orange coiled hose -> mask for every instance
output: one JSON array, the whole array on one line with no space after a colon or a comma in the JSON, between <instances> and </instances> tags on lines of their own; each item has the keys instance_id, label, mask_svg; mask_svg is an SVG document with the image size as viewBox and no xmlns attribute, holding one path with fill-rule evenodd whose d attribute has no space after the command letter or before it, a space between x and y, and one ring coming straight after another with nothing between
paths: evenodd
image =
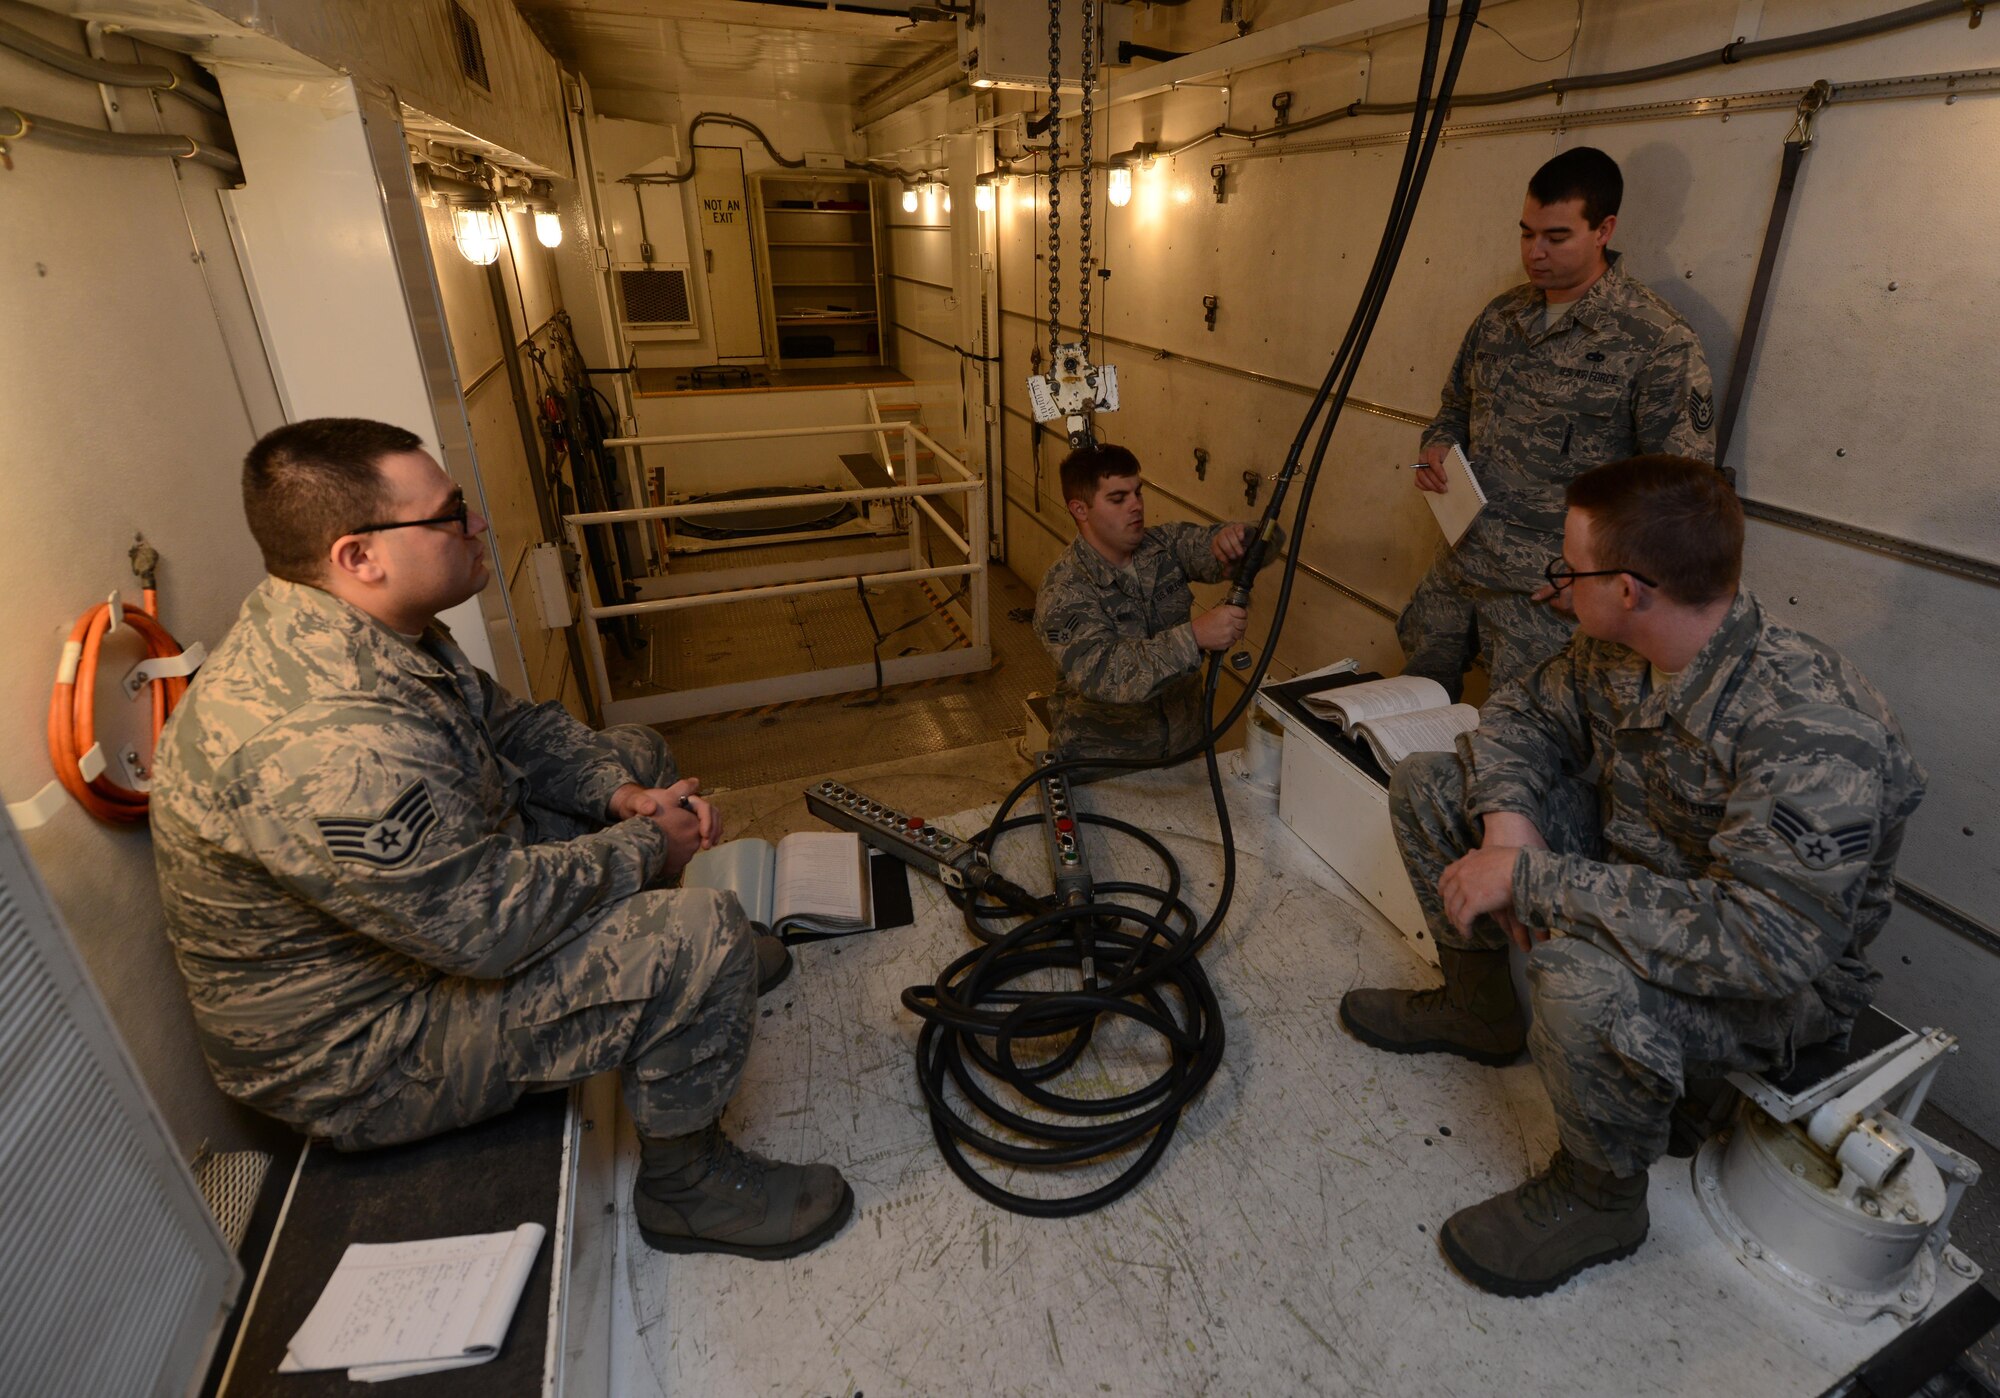
<instances>
[{"instance_id":1,"label":"orange coiled hose","mask_svg":"<svg viewBox=\"0 0 2000 1398\"><path fill-rule=\"evenodd\" d=\"M78 760L96 744L94 713L97 663L103 640L111 627L110 604L100 603L79 617L66 644L51 698L48 725L50 759L60 782L91 815L108 822L133 823L147 818L148 795L111 780L105 772L86 782ZM156 619L157 596L154 588L144 590L144 609L123 605L122 618L146 644L149 658L169 658L182 654L182 647ZM152 735L156 744L167 717L188 689L186 677L169 677L151 681Z\"/></svg>"}]
</instances>

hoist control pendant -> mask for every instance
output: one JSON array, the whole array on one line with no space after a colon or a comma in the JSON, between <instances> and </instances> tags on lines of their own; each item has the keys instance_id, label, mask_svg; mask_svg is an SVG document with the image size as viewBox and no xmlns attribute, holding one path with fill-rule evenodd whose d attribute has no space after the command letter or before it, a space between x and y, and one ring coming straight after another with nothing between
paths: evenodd
<instances>
[{"instance_id":1,"label":"hoist control pendant","mask_svg":"<svg viewBox=\"0 0 2000 1398\"><path fill-rule=\"evenodd\" d=\"M1065 417L1069 443L1073 448L1089 445L1094 441L1089 422L1095 413L1117 411L1119 404L1115 366L1090 364L1085 344L1060 345L1056 350L1049 374L1030 377L1028 384L1034 419L1039 423Z\"/></svg>"}]
</instances>

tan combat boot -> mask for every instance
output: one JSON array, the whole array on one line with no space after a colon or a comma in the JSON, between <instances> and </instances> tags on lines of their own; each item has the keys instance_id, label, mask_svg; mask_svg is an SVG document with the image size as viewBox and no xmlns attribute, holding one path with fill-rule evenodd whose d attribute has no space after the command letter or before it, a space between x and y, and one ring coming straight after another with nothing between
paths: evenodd
<instances>
[{"instance_id":1,"label":"tan combat boot","mask_svg":"<svg viewBox=\"0 0 2000 1398\"><path fill-rule=\"evenodd\" d=\"M675 1138L640 1137L641 1165L634 1189L634 1209L643 1238L655 1249L671 1253L716 1252L767 1260L785 1258L806 1252L836 1234L851 1214L854 1195L837 1170L825 1164L793 1165L770 1161L733 1145L716 1122L698 1132Z\"/></svg>"},{"instance_id":2,"label":"tan combat boot","mask_svg":"<svg viewBox=\"0 0 2000 1398\"><path fill-rule=\"evenodd\" d=\"M1526 1026L1518 1005L1505 950L1464 950L1438 947L1445 985L1432 990L1356 989L1344 995L1338 1012L1343 1025L1360 1040L1377 1048L1404 1053L1448 1052L1494 1067L1514 1062L1525 1044Z\"/></svg>"},{"instance_id":3,"label":"tan combat boot","mask_svg":"<svg viewBox=\"0 0 2000 1398\"><path fill-rule=\"evenodd\" d=\"M1648 1235L1647 1174L1626 1179L1581 1162L1559 1147L1548 1168L1518 1188L1453 1214L1440 1231L1441 1246L1454 1267L1468 1280L1487 1292L1510 1297L1532 1297L1552 1290L1586 1267L1629 1257Z\"/></svg>"}]
</instances>

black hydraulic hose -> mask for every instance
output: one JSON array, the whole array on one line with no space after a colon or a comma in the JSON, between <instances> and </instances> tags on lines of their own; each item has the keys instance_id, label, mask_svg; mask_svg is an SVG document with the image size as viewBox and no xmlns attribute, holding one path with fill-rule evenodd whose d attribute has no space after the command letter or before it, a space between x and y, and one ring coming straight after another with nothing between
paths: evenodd
<instances>
[{"instance_id":1,"label":"black hydraulic hose","mask_svg":"<svg viewBox=\"0 0 2000 1398\"><path fill-rule=\"evenodd\" d=\"M223 114L223 104L218 97L163 65L117 63L71 52L5 20L0 20L0 46L61 72L107 86L148 89L175 94L215 114Z\"/></svg>"},{"instance_id":2,"label":"black hydraulic hose","mask_svg":"<svg viewBox=\"0 0 2000 1398\"><path fill-rule=\"evenodd\" d=\"M1144 844L1168 873L1164 888L1124 882L1096 883L1090 901L1042 909L1002 934L983 922L1016 910L956 894L978 947L947 966L933 985L907 988L901 1002L924 1022L918 1041L919 1078L940 1150L953 1172L978 1195L1014 1212L1043 1217L1071 1216L1102 1206L1133 1188L1166 1152L1182 1111L1213 1077L1225 1042L1219 1003L1198 958L1232 906L1238 860L1215 745L1252 701L1271 661L1296 577L1298 549L1291 550L1263 653L1241 697L1192 747L1162 759L1072 758L1041 768L1013 788L974 843L990 854L1001 836L1039 823L1039 817L1009 817L1016 802L1049 774L1082 769L1142 770L1204 756L1224 860L1214 909L1203 921L1181 895L1179 866L1157 837L1113 817L1077 811L1074 818ZM1300 538L1319 470L1407 237L1476 18L1480 0L1466 0L1435 97L1432 93L1448 0L1431 0L1425 56L1404 159L1378 251L1353 319L1297 433L1266 514L1242 561L1234 593L1244 600L1316 424L1325 419L1292 516ZM1155 1078L1135 1089L1099 1099L1054 1093L1043 1085L1078 1061L1105 1015L1150 1031L1165 1045L1167 1062ZM1147 1141L1113 1178L1082 1194L1051 1199L1010 1191L973 1167L967 1149L1006 1164L1041 1169L1100 1160ZM1076 974L1079 989L1053 992L1019 984L1036 973ZM1038 1110L1033 1117L1000 1104L985 1085L998 1082ZM1219 655L1206 668L1203 709L1212 715L1221 671ZM1016 1052L1023 1041L1044 1046L1038 1060L1024 1063ZM974 1118L997 1124L1005 1136L995 1136Z\"/></svg>"},{"instance_id":3,"label":"black hydraulic hose","mask_svg":"<svg viewBox=\"0 0 2000 1398\"><path fill-rule=\"evenodd\" d=\"M17 129L0 131L0 142L28 138L59 148L93 154L120 156L165 156L196 161L238 176L242 174L241 164L232 152L204 145L187 136L173 133L114 133L53 119L0 102L0 116L13 119Z\"/></svg>"},{"instance_id":4,"label":"black hydraulic hose","mask_svg":"<svg viewBox=\"0 0 2000 1398\"><path fill-rule=\"evenodd\" d=\"M786 169L800 169L806 166L805 159L783 156L760 127L747 119L723 112L703 111L688 122L689 157L687 171L677 175L628 175L621 181L629 184L676 185L685 183L695 177L697 148L693 143L693 135L699 127L709 124L734 126L746 130L757 139L775 164Z\"/></svg>"},{"instance_id":5,"label":"black hydraulic hose","mask_svg":"<svg viewBox=\"0 0 2000 1398\"><path fill-rule=\"evenodd\" d=\"M1454 94L1450 106L1464 108L1502 105L1539 97L1635 85L1758 59L1827 47L1968 13L1967 0L1925 0L1921 3L1869 18L1792 35L1729 44L1713 50L1637 68L1556 78L1497 91ZM1251 143L1294 137L1308 131L1354 117L1409 114L1417 110L1417 103L1357 103L1261 130L1220 125L1161 153L1175 156L1218 137Z\"/></svg>"}]
</instances>

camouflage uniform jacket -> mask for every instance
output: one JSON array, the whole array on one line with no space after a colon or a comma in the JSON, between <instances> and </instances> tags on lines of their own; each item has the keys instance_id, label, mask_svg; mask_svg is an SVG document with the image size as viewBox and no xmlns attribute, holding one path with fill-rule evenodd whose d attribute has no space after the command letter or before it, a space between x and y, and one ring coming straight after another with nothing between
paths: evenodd
<instances>
[{"instance_id":1,"label":"camouflage uniform jacket","mask_svg":"<svg viewBox=\"0 0 2000 1398\"><path fill-rule=\"evenodd\" d=\"M661 878L668 853L664 835L646 819L627 820L574 840L536 844L528 802L602 823L611 793L630 778L607 744L555 704L526 705L505 694L433 625L420 647L319 589L267 578L252 594L160 739L151 805L157 869L170 935L213 1075L226 1093L283 1120L309 1120L376 1087L421 1026L426 988L443 977L503 978L572 938L608 907Z\"/></svg>"},{"instance_id":2,"label":"camouflage uniform jacket","mask_svg":"<svg viewBox=\"0 0 2000 1398\"><path fill-rule=\"evenodd\" d=\"M1489 503L1459 548L1459 556L1488 560L1494 567L1470 570L1490 585L1511 581L1524 593L1542 581L1505 562L1509 556L1539 558L1558 554L1565 513L1564 488L1585 469L1636 454L1666 452L1712 462L1714 409L1710 374L1698 336L1670 306L1620 269L1618 253L1610 253L1611 265L1581 298L1550 308L1549 324L1536 329L1546 305L1544 292L1525 284L1489 302L1468 330L1445 381L1438 413L1422 434L1423 445L1457 443L1464 447Z\"/></svg>"},{"instance_id":3,"label":"camouflage uniform jacket","mask_svg":"<svg viewBox=\"0 0 2000 1398\"><path fill-rule=\"evenodd\" d=\"M1717 631L1682 672L1653 692L1647 660L1625 647L1578 634L1566 649L1490 699L1464 749L1471 762L1465 813L1511 811L1534 816L1561 775L1595 782L1605 852L1602 860L1531 849L1516 863L1512 906L1524 923L1590 940L1621 957L1649 982L1692 996L1780 1002L1810 983L1838 1018L1848 1020L1870 1001L1877 979L1863 952L1891 912L1894 867L1907 820L1923 796L1925 780L1886 701L1849 662L1818 640L1770 622L1752 595L1740 591Z\"/></svg>"},{"instance_id":4,"label":"camouflage uniform jacket","mask_svg":"<svg viewBox=\"0 0 2000 1398\"><path fill-rule=\"evenodd\" d=\"M1161 757L1192 745L1207 728L1201 705L1201 651L1193 636L1191 580L1212 583L1229 577L1233 566L1217 560L1211 544L1225 526L1175 522L1149 527L1126 566L1113 565L1079 535L1045 575L1037 599L1035 631L1060 671L1051 744L1059 752L1119 757ZM1276 558L1282 535L1266 553L1266 561Z\"/></svg>"}]
</instances>

